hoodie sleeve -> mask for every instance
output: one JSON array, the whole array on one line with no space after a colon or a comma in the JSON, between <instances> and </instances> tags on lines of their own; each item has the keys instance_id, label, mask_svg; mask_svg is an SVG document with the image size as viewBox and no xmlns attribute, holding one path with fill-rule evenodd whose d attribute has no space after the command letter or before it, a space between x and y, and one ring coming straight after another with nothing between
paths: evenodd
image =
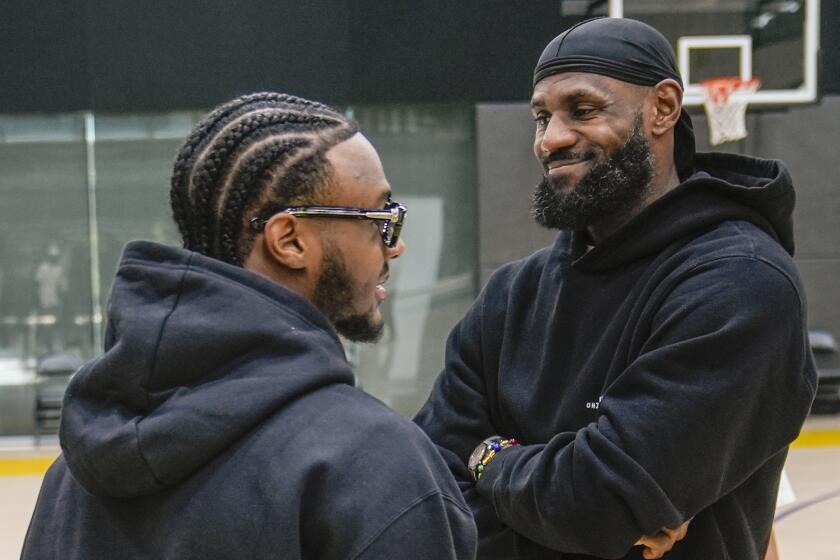
<instances>
[{"instance_id":1,"label":"hoodie sleeve","mask_svg":"<svg viewBox=\"0 0 840 560\"><path fill-rule=\"evenodd\" d=\"M493 353L485 354L482 349L486 342L492 346L494 342L483 340L482 316L491 305L484 305L489 295L499 296L492 286L502 287L506 282L497 275L478 298L462 320L452 330L447 341L444 371L438 378L428 400L414 419L435 444L457 482L475 520L479 537L479 553L484 549L512 551L522 544L522 540L497 516L489 497L478 494L466 466L467 458L478 443L498 431L491 412L490 392L486 387L487 372L494 368L486 362L493 359ZM502 301L501 297L494 297L492 301Z\"/></svg>"},{"instance_id":2,"label":"hoodie sleeve","mask_svg":"<svg viewBox=\"0 0 840 560\"><path fill-rule=\"evenodd\" d=\"M755 258L731 257L697 266L679 280L655 312L644 350L607 389L600 405L598 420L573 434L558 434L545 444L506 449L490 463L475 491L492 504L500 521L530 539L552 549L608 557L623 557L641 534L652 534L666 526L676 526L717 501L738 486L770 458L786 448L797 435L813 398L814 382L804 325L804 306L795 280L772 264Z\"/></svg>"}]
</instances>

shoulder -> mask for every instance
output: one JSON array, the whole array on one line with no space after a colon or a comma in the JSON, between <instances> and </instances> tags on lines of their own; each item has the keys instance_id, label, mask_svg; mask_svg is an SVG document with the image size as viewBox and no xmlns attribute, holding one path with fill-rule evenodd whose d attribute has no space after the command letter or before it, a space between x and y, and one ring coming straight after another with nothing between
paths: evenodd
<instances>
[{"instance_id":1,"label":"shoulder","mask_svg":"<svg viewBox=\"0 0 840 560\"><path fill-rule=\"evenodd\" d=\"M473 528L469 512L456 483L436 448L419 428L375 398L349 386L334 386L328 391L319 391L308 398L304 412L298 415L298 432L287 455L289 461L277 465L274 476L288 484L291 479L298 479L302 507L312 513L301 517L303 538L324 550L334 551L334 557L355 557L370 547L375 551L386 545L392 553L398 549L402 533L413 524L430 539L439 539L446 535L457 534L460 539ZM280 419L274 430L287 429L291 427Z\"/></svg>"},{"instance_id":2,"label":"shoulder","mask_svg":"<svg viewBox=\"0 0 840 560\"><path fill-rule=\"evenodd\" d=\"M755 331L767 334L777 332L781 338L794 336L799 339L804 332L807 310L804 288L790 256L770 252L730 250L714 251L689 259L681 264L669 277L667 281L659 283L654 290L661 295L652 299L656 309L655 316L657 321L672 321L681 317L695 324L718 325L722 329L734 328L737 324L752 325Z\"/></svg>"},{"instance_id":3,"label":"shoulder","mask_svg":"<svg viewBox=\"0 0 840 560\"><path fill-rule=\"evenodd\" d=\"M306 470L316 469L323 475L322 482L339 485L355 480L357 486L363 482L372 493L380 492L393 498L400 496L410 500L431 490L437 490L460 497L460 493L443 460L430 440L417 426L371 395L348 385L335 385L326 390L318 391L296 403L297 410L289 409L289 413L296 416L295 425L300 427L294 441L307 451L297 460L307 463ZM282 430L290 428L286 420L280 418L276 428Z\"/></svg>"},{"instance_id":4,"label":"shoulder","mask_svg":"<svg viewBox=\"0 0 840 560\"><path fill-rule=\"evenodd\" d=\"M677 248L662 255L655 267L659 270L656 291L663 293L699 277L706 288L702 291L707 292L725 288L727 293L717 294L721 296L738 294L745 283L752 289L751 293L759 294L764 290L793 292L800 301L804 303L804 288L794 260L774 237L749 221L732 220L723 222L692 238L684 241Z\"/></svg>"},{"instance_id":5,"label":"shoulder","mask_svg":"<svg viewBox=\"0 0 840 560\"><path fill-rule=\"evenodd\" d=\"M520 282L529 278L539 277L549 264L558 259L562 259L566 252L565 241L561 236L553 246L545 247L523 258L503 264L491 274L485 289L496 290L515 282Z\"/></svg>"},{"instance_id":6,"label":"shoulder","mask_svg":"<svg viewBox=\"0 0 840 560\"><path fill-rule=\"evenodd\" d=\"M730 220L719 224L691 240L683 246L682 251L701 261L729 257L749 257L780 265L785 269L793 265L793 259L776 239L759 227L751 222L740 220Z\"/></svg>"},{"instance_id":7,"label":"shoulder","mask_svg":"<svg viewBox=\"0 0 840 560\"><path fill-rule=\"evenodd\" d=\"M524 258L504 264L492 273L476 301L481 305L484 311L491 311L495 308L503 308L507 306L511 298L527 296L535 291L547 275L552 277L563 272L570 262L566 240L562 234L553 246L545 247Z\"/></svg>"}]
</instances>

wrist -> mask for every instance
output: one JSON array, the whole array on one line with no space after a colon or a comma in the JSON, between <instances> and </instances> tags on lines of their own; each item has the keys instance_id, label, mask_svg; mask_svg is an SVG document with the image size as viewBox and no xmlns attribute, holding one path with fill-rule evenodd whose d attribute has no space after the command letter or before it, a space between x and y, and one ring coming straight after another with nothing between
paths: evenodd
<instances>
[{"instance_id":1,"label":"wrist","mask_svg":"<svg viewBox=\"0 0 840 560\"><path fill-rule=\"evenodd\" d=\"M519 444L515 438L507 438L500 436L492 436L482 441L474 450L469 458L467 466L473 478L476 482L480 479L489 463L503 450Z\"/></svg>"}]
</instances>

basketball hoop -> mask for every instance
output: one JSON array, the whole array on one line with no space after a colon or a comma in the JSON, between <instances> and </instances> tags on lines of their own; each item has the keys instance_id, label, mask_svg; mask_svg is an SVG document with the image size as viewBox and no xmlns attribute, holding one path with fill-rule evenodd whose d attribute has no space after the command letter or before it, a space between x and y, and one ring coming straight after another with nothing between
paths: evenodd
<instances>
[{"instance_id":1,"label":"basketball hoop","mask_svg":"<svg viewBox=\"0 0 840 560\"><path fill-rule=\"evenodd\" d=\"M747 136L745 115L749 97L754 92L760 87L761 83L756 77L746 80L737 77L725 77L706 80L701 82L704 89L704 106L708 119L710 144L716 146L724 143L742 139Z\"/></svg>"}]
</instances>

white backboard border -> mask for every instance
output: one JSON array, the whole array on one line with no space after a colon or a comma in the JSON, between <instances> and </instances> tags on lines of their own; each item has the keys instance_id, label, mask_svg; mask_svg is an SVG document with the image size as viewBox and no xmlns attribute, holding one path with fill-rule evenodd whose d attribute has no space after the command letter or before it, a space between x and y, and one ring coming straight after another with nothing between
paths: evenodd
<instances>
[{"instance_id":1,"label":"white backboard border","mask_svg":"<svg viewBox=\"0 0 840 560\"><path fill-rule=\"evenodd\" d=\"M805 18L805 38L803 42L804 70L803 84L798 89L776 90L759 90L751 94L745 94L750 105L780 105L816 102L818 96L817 79L817 67L819 44L819 26L820 0L804 0ZM679 38L677 49L678 65L685 84L684 105L697 106L703 104L703 90L701 85L690 82L690 49L739 48L740 78L745 79L752 78L752 46L751 37L744 35L719 36L691 36ZM609 17L624 17L624 0L609 0ZM762 76L754 76L760 80Z\"/></svg>"},{"instance_id":2,"label":"white backboard border","mask_svg":"<svg viewBox=\"0 0 840 560\"><path fill-rule=\"evenodd\" d=\"M684 91L683 104L688 105L695 105L702 104L704 99L703 87L700 83L691 81L690 62L691 49L738 49L738 55L740 72L739 77L746 82L752 78L752 37L748 35L731 35L727 36L719 35L717 36L688 36L680 37L678 41L677 56L679 69L684 83Z\"/></svg>"}]
</instances>

